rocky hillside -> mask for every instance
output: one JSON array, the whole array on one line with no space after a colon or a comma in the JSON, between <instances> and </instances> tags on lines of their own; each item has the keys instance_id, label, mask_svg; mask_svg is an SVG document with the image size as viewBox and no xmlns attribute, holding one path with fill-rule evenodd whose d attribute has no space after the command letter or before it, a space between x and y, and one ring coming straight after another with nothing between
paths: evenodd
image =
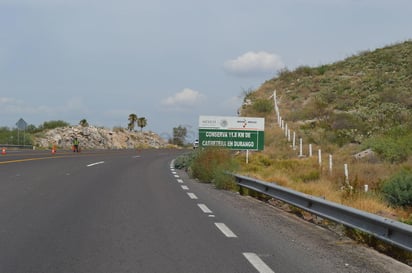
<instances>
[{"instance_id":1,"label":"rocky hillside","mask_svg":"<svg viewBox=\"0 0 412 273\"><path fill-rule=\"evenodd\" d=\"M104 128L99 128L91 126L85 127L77 126L52 129L35 135L34 138L34 145L39 148L49 148L55 145L61 149L71 149L73 137L78 137L81 149L120 149L135 148L139 147L144 148L162 148L168 145L167 141L166 141L153 132L131 132L123 129L111 130Z\"/></svg>"},{"instance_id":2,"label":"rocky hillside","mask_svg":"<svg viewBox=\"0 0 412 273\"><path fill-rule=\"evenodd\" d=\"M296 133L308 141L325 146L332 144L343 146L350 144L363 144L362 149L372 148L376 151L392 153L392 151L382 151L382 146L399 142L398 147L403 150L407 150L403 144L412 134L412 40L370 51L365 51L341 61L316 67L302 66L293 71L284 70L276 77L267 81L257 90L246 95L244 105L240 114L250 116L259 116L263 113L273 118L273 104L268 107L269 111L262 111L262 102L272 102L273 91L277 90L277 97L282 117Z\"/></svg>"}]
</instances>

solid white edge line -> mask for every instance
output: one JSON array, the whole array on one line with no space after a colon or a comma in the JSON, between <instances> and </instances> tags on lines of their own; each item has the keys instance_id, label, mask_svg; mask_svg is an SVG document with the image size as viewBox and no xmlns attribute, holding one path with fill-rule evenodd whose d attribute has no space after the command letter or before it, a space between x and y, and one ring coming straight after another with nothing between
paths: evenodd
<instances>
[{"instance_id":1,"label":"solid white edge line","mask_svg":"<svg viewBox=\"0 0 412 273\"><path fill-rule=\"evenodd\" d=\"M190 198L193 199L198 199L198 197L193 193L187 193Z\"/></svg>"},{"instance_id":2,"label":"solid white edge line","mask_svg":"<svg viewBox=\"0 0 412 273\"><path fill-rule=\"evenodd\" d=\"M101 162L97 162L86 165L88 167L94 166L99 164L103 164L105 162L103 161L99 161Z\"/></svg>"},{"instance_id":3,"label":"solid white edge line","mask_svg":"<svg viewBox=\"0 0 412 273\"><path fill-rule=\"evenodd\" d=\"M208 213L212 213L212 211L204 204L197 204L200 209L205 213L210 214Z\"/></svg>"},{"instance_id":4,"label":"solid white edge line","mask_svg":"<svg viewBox=\"0 0 412 273\"><path fill-rule=\"evenodd\" d=\"M224 223L215 223L215 225L226 237L231 238L237 238L237 235L232 232Z\"/></svg>"},{"instance_id":5,"label":"solid white edge line","mask_svg":"<svg viewBox=\"0 0 412 273\"><path fill-rule=\"evenodd\" d=\"M257 254L253 253L243 253L244 257L248 260L259 273L275 273L272 269L263 262Z\"/></svg>"}]
</instances>

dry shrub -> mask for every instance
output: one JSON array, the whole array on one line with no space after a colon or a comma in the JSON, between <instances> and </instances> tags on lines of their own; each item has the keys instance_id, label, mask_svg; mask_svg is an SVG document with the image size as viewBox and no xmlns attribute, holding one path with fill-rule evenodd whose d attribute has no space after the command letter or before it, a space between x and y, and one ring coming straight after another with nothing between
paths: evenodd
<instances>
[{"instance_id":1,"label":"dry shrub","mask_svg":"<svg viewBox=\"0 0 412 273\"><path fill-rule=\"evenodd\" d=\"M308 183L293 183L293 188L298 191L301 192L318 197L320 197L333 202L339 202L341 195L341 194L329 181L324 179L320 179L320 180L314 182Z\"/></svg>"},{"instance_id":2,"label":"dry shrub","mask_svg":"<svg viewBox=\"0 0 412 273\"><path fill-rule=\"evenodd\" d=\"M368 185L370 190L379 190L381 182L389 178L394 169L393 165L385 163L386 164L370 164L362 162L357 162L355 163L349 164L349 175L353 175L352 179L356 178L358 186L362 189L364 185Z\"/></svg>"},{"instance_id":3,"label":"dry shrub","mask_svg":"<svg viewBox=\"0 0 412 273\"><path fill-rule=\"evenodd\" d=\"M344 205L354 207L360 210L387 217L391 218L401 216L393 209L389 207L384 203L382 201L380 197L375 194L371 193L363 193L359 192L350 198L344 201Z\"/></svg>"},{"instance_id":4,"label":"dry shrub","mask_svg":"<svg viewBox=\"0 0 412 273\"><path fill-rule=\"evenodd\" d=\"M276 184L280 186L286 187L290 187L290 186L292 182L284 173L280 172L272 171L268 171L268 172L261 176L259 175L255 175L255 178L269 182L275 183Z\"/></svg>"},{"instance_id":5,"label":"dry shrub","mask_svg":"<svg viewBox=\"0 0 412 273\"><path fill-rule=\"evenodd\" d=\"M245 164L243 158L240 162L242 166L242 174L256 178L264 181L273 182L278 185L293 189L300 192L323 198L327 200L345 205L376 214L395 219L409 219L409 213L404 209L396 209L391 208L382 199L379 193L381 182L389 176L397 167L390 164L370 164L365 162L352 160L353 158L346 156L334 163L334 167L332 173L329 172L326 159L324 159L323 168L319 168L317 156L309 158L303 158L291 157L291 159L278 159L274 158L266 153L253 153L249 159L249 164ZM350 162L349 167L349 186L345 182L343 162ZM364 193L364 185L368 185L369 193Z\"/></svg>"}]
</instances>

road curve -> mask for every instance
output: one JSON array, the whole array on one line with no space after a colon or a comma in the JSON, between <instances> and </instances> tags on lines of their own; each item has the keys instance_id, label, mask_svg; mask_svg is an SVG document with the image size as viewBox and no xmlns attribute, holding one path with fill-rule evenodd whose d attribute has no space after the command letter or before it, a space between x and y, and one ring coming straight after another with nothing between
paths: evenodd
<instances>
[{"instance_id":1,"label":"road curve","mask_svg":"<svg viewBox=\"0 0 412 273\"><path fill-rule=\"evenodd\" d=\"M172 150L106 151L78 153L60 152L54 154L32 151L24 153L8 154L0 157L0 272L15 273L28 273L65 272L69 273L103 272L259 272L264 273L277 272L411 272L410 268L368 249L345 240L327 231L306 223L251 198L240 196L234 193L219 191L206 184L200 184L187 177L186 173L174 169L170 162L182 151Z\"/></svg>"}]
</instances>

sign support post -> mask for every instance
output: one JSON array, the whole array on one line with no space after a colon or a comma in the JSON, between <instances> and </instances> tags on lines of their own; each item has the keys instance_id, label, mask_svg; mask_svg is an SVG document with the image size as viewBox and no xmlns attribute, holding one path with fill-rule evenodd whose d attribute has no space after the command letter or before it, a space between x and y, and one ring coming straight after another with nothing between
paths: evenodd
<instances>
[{"instance_id":1,"label":"sign support post","mask_svg":"<svg viewBox=\"0 0 412 273\"><path fill-rule=\"evenodd\" d=\"M18 145L20 145L20 130L23 130L23 145L25 145L25 131L27 127L27 125L26 121L25 121L21 118L17 121L16 125L18 129L17 131L18 133L18 137L17 135L18 141Z\"/></svg>"}]
</instances>

